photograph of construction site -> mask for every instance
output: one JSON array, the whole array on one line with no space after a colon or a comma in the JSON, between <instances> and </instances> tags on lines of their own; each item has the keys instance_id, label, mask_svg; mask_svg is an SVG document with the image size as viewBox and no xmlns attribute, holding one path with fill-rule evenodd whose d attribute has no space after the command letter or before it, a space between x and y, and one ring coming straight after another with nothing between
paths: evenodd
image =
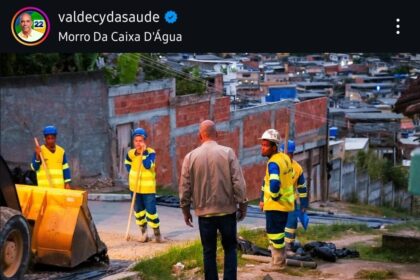
<instances>
[{"instance_id":1,"label":"photograph of construction site","mask_svg":"<svg viewBox=\"0 0 420 280\"><path fill-rule=\"evenodd\" d=\"M420 279L420 77L420 53L235 53L0 53L0 280L141 279L341 279Z\"/></svg>"}]
</instances>

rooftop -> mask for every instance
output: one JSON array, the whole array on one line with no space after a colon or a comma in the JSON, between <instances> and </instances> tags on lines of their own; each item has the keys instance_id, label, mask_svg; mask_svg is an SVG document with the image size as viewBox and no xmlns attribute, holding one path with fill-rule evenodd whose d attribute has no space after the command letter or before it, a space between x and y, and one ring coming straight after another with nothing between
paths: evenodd
<instances>
[{"instance_id":1,"label":"rooftop","mask_svg":"<svg viewBox=\"0 0 420 280\"><path fill-rule=\"evenodd\" d=\"M298 82L297 85L300 86L317 86L332 87L333 85L329 83L325 82Z\"/></svg>"},{"instance_id":2,"label":"rooftop","mask_svg":"<svg viewBox=\"0 0 420 280\"><path fill-rule=\"evenodd\" d=\"M329 108L329 113L333 114L336 113L345 113L343 114L352 113L377 113L381 112L379 109L370 107L364 107L360 108Z\"/></svg>"},{"instance_id":3,"label":"rooftop","mask_svg":"<svg viewBox=\"0 0 420 280\"><path fill-rule=\"evenodd\" d=\"M401 143L404 145L416 145L420 146L420 142L417 139L419 138L416 136L411 136L407 138L400 138L399 141Z\"/></svg>"},{"instance_id":4,"label":"rooftop","mask_svg":"<svg viewBox=\"0 0 420 280\"><path fill-rule=\"evenodd\" d=\"M342 143L346 142L342 140L329 140L328 144L330 145L328 146L332 146Z\"/></svg>"},{"instance_id":5,"label":"rooftop","mask_svg":"<svg viewBox=\"0 0 420 280\"><path fill-rule=\"evenodd\" d=\"M397 103L397 98L378 98L378 101L382 102L383 104L392 106L395 105L396 101Z\"/></svg>"},{"instance_id":6,"label":"rooftop","mask_svg":"<svg viewBox=\"0 0 420 280\"><path fill-rule=\"evenodd\" d=\"M388 87L386 88L393 87L394 85L394 83L350 83L349 86L353 88L375 88L379 86L380 87Z\"/></svg>"},{"instance_id":7,"label":"rooftop","mask_svg":"<svg viewBox=\"0 0 420 280\"><path fill-rule=\"evenodd\" d=\"M367 143L368 145L369 138L345 138L345 149L346 151L357 150L361 150L365 148L366 148Z\"/></svg>"},{"instance_id":8,"label":"rooftop","mask_svg":"<svg viewBox=\"0 0 420 280\"><path fill-rule=\"evenodd\" d=\"M403 114L387 113L348 113L347 115L346 113L346 118L352 120L399 120L403 118Z\"/></svg>"},{"instance_id":9,"label":"rooftop","mask_svg":"<svg viewBox=\"0 0 420 280\"><path fill-rule=\"evenodd\" d=\"M312 99L321 97L325 97L326 96L325 92L323 95L323 93L311 92L306 92L302 93L298 93L298 98L301 99Z\"/></svg>"}]
</instances>

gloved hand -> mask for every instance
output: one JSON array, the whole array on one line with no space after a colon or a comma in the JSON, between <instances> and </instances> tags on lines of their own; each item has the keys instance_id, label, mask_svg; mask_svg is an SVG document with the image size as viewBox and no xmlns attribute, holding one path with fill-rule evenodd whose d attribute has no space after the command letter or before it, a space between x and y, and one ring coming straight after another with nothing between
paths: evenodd
<instances>
[{"instance_id":1,"label":"gloved hand","mask_svg":"<svg viewBox=\"0 0 420 280\"><path fill-rule=\"evenodd\" d=\"M193 227L193 220L192 216L190 212L190 208L188 207L184 207L183 209L182 207L183 217L184 215L184 220L187 226Z\"/></svg>"},{"instance_id":2,"label":"gloved hand","mask_svg":"<svg viewBox=\"0 0 420 280\"><path fill-rule=\"evenodd\" d=\"M237 221L242 221L246 216L248 204L248 201L244 201L246 202L239 203L239 207L237 211Z\"/></svg>"}]
</instances>

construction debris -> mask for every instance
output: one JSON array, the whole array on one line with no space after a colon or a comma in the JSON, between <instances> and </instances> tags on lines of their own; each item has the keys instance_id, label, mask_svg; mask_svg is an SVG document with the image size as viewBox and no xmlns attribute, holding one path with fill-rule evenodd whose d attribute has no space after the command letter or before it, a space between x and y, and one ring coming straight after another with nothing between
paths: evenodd
<instances>
[{"instance_id":1,"label":"construction debris","mask_svg":"<svg viewBox=\"0 0 420 280\"><path fill-rule=\"evenodd\" d=\"M251 242L247 240L246 241L243 237L239 236L237 239L237 243L238 249L244 253L245 254L260 256L266 256L271 258L271 254L270 250L259 247L255 245Z\"/></svg>"},{"instance_id":2,"label":"construction debris","mask_svg":"<svg viewBox=\"0 0 420 280\"><path fill-rule=\"evenodd\" d=\"M308 243L303 246L303 250L305 251L305 254L309 254L313 257L317 257L326 261L335 262L339 258L350 257L352 258L359 257L359 252L345 248L337 249L334 243L329 243L316 241Z\"/></svg>"},{"instance_id":3,"label":"construction debris","mask_svg":"<svg viewBox=\"0 0 420 280\"><path fill-rule=\"evenodd\" d=\"M313 258L317 257L325 261L334 262L339 258L351 257L352 258L359 257L359 252L345 248L339 249L336 248L335 244L317 241L311 242L302 247L299 242L295 242L294 246L291 248L294 254L286 258L286 265L292 266L312 268L316 268L317 265ZM268 250L257 246L242 237L237 237L238 249L243 253L242 258L249 260L267 263L271 262L271 252Z\"/></svg>"},{"instance_id":4,"label":"construction debris","mask_svg":"<svg viewBox=\"0 0 420 280\"><path fill-rule=\"evenodd\" d=\"M286 264L287 266L304 267L314 269L318 268L317 267L317 263L313 261L301 261L287 258L286 260Z\"/></svg>"}]
</instances>

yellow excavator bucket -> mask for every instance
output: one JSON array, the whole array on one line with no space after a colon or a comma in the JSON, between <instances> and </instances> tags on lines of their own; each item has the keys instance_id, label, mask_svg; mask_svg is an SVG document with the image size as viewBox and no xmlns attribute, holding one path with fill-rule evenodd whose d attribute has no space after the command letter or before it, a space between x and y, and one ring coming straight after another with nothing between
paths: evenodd
<instances>
[{"instance_id":1,"label":"yellow excavator bucket","mask_svg":"<svg viewBox=\"0 0 420 280\"><path fill-rule=\"evenodd\" d=\"M40 187L36 186L20 185L16 185L18 195L23 215L32 227L32 241L31 248L35 258L35 262L45 264L63 267L74 267L91 257L95 255L106 258L106 254L107 250L105 245L100 239L89 210L87 206L87 192L83 191Z\"/></svg>"}]
</instances>

